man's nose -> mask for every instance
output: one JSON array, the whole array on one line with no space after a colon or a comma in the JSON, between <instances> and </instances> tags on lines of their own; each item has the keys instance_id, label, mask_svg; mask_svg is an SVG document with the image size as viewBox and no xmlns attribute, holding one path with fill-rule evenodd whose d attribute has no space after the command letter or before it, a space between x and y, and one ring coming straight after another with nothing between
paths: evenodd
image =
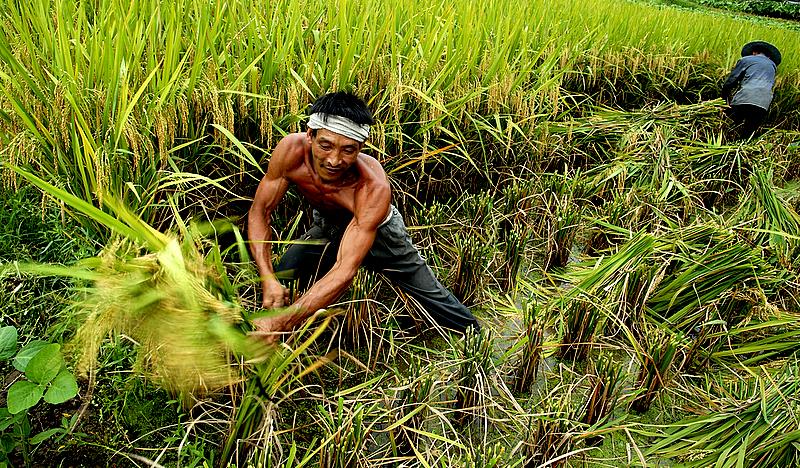
<instances>
[{"instance_id":1,"label":"man's nose","mask_svg":"<svg viewBox=\"0 0 800 468\"><path fill-rule=\"evenodd\" d=\"M336 167L340 165L342 161L341 155L340 155L339 151L333 151L328 157L327 159L328 165L335 167Z\"/></svg>"}]
</instances>

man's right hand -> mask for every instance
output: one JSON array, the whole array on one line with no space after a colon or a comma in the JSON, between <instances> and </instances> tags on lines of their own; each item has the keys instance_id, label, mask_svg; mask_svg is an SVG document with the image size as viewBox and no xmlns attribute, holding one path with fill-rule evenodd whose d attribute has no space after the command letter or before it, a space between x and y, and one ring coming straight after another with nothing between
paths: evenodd
<instances>
[{"instance_id":1,"label":"man's right hand","mask_svg":"<svg viewBox=\"0 0 800 468\"><path fill-rule=\"evenodd\" d=\"M271 280L267 280L263 282L263 299L262 308L275 308L287 306L289 302L289 290L277 281L273 279Z\"/></svg>"}]
</instances>

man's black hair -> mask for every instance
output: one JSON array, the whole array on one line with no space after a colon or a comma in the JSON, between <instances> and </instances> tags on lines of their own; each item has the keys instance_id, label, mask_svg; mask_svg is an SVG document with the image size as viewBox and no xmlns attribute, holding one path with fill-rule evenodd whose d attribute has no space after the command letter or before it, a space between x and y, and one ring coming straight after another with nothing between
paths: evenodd
<instances>
[{"instance_id":1,"label":"man's black hair","mask_svg":"<svg viewBox=\"0 0 800 468\"><path fill-rule=\"evenodd\" d=\"M320 96L311 106L310 113L321 113L335 115L349 119L358 124L373 125L375 122L371 112L365 103L358 97L350 93L339 91Z\"/></svg>"}]
</instances>

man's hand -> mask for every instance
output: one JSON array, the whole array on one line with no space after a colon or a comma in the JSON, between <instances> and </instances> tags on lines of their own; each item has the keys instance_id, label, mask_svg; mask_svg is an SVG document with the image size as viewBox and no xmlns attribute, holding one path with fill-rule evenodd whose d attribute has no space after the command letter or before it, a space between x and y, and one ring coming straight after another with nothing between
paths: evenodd
<instances>
[{"instance_id":1,"label":"man's hand","mask_svg":"<svg viewBox=\"0 0 800 468\"><path fill-rule=\"evenodd\" d=\"M274 308L283 307L289 303L289 290L274 279L269 279L263 281L263 297L262 308Z\"/></svg>"},{"instance_id":2,"label":"man's hand","mask_svg":"<svg viewBox=\"0 0 800 468\"><path fill-rule=\"evenodd\" d=\"M261 337L268 344L272 344L278 341L282 335L291 331L307 316L295 307L288 307L280 311L272 311L277 314L265 317L255 318L252 322L255 329L251 334Z\"/></svg>"},{"instance_id":3,"label":"man's hand","mask_svg":"<svg viewBox=\"0 0 800 468\"><path fill-rule=\"evenodd\" d=\"M284 317L277 316L279 317L264 317L253 320L253 325L255 329L252 334L260 337L267 344L274 344L279 340L285 330L284 329Z\"/></svg>"}]
</instances>

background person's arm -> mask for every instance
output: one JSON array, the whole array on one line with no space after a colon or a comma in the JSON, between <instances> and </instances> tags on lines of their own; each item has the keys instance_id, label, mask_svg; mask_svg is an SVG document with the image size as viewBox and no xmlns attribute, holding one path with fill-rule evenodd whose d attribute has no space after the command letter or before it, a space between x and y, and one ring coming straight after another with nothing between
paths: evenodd
<instances>
[{"instance_id":1,"label":"background person's arm","mask_svg":"<svg viewBox=\"0 0 800 468\"><path fill-rule=\"evenodd\" d=\"M743 77L746 69L746 65L743 60L740 59L736 64L723 84L721 94L728 102L732 97L731 93L736 88Z\"/></svg>"}]
</instances>

